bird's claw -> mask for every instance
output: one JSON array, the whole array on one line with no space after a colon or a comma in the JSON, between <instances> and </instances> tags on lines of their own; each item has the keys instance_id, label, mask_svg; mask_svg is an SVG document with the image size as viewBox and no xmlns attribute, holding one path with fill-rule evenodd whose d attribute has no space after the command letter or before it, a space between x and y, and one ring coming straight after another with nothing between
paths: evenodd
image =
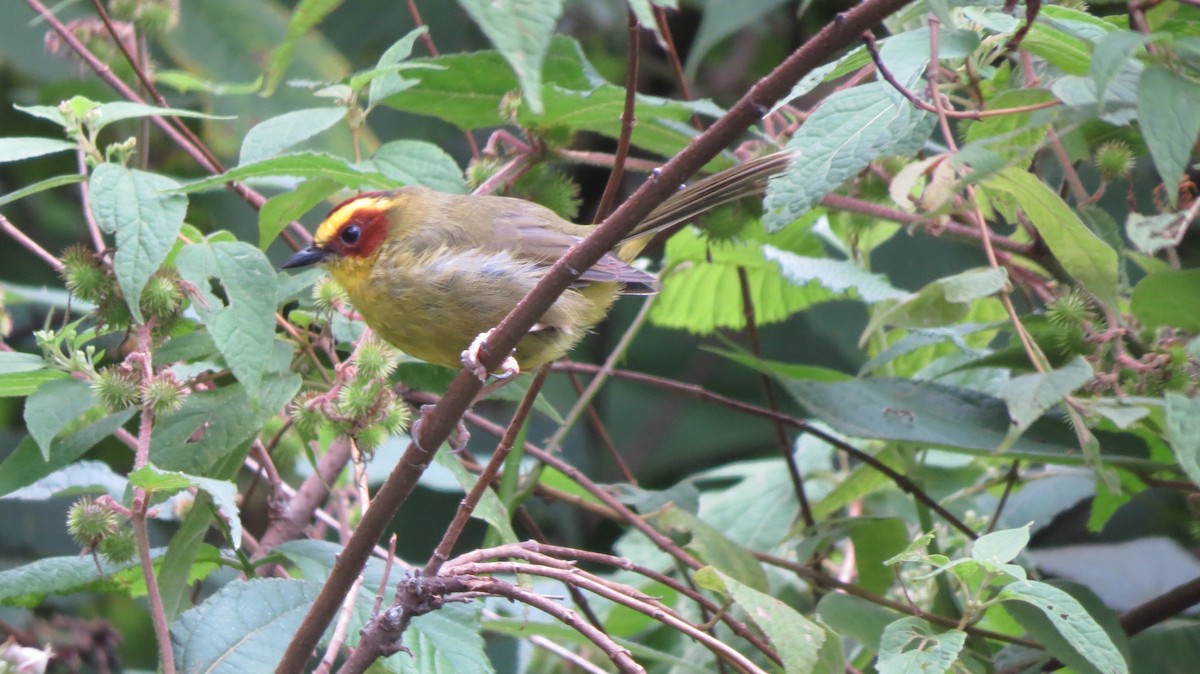
<instances>
[{"instance_id":1,"label":"bird's claw","mask_svg":"<svg viewBox=\"0 0 1200 674\"><path fill-rule=\"evenodd\" d=\"M460 456L466 448L471 435L460 418L456 424L455 428L447 439L451 452ZM431 404L420 406L417 418L410 427L409 434L412 442L423 451L432 453L420 443L420 428L426 416L432 411L435 406Z\"/></svg>"},{"instance_id":2,"label":"bird's claw","mask_svg":"<svg viewBox=\"0 0 1200 674\"><path fill-rule=\"evenodd\" d=\"M491 329L476 336L468 348L462 352L461 359L464 366L482 382L486 381L489 374L479 359L480 350L495 329ZM520 367L514 356L508 355L494 374L498 379L506 379L520 373Z\"/></svg>"}]
</instances>

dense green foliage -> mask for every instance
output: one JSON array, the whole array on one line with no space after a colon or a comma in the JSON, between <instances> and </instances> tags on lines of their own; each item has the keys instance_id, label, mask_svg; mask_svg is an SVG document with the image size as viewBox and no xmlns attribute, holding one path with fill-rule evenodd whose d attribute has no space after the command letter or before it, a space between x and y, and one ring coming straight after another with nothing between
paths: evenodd
<instances>
[{"instance_id":1,"label":"dense green foliage","mask_svg":"<svg viewBox=\"0 0 1200 674\"><path fill-rule=\"evenodd\" d=\"M458 194L480 189L533 199L579 221L594 215L610 168L621 165L625 197L693 143L803 41L841 24L807 2L480 0L421 4L426 26L397 3L332 0L117 0L46 7L35 1L0 3L0 423L0 629L25 648L54 647L51 670L273 672L298 630L322 634L313 656L348 672L573 672L573 659L623 671L950 672L1171 672L1194 668L1200 625L1180 613L1200 601L1195 504L1200 482L1200 277L1190 225L1200 210L1195 160L1200 118L1200 8L1181 2L1050 6L928 0L893 11L874 35L825 53L819 38L806 43L820 61L723 154L698 160L710 172L783 148L796 158L758 197L722 207L649 252L663 292L620 302L610 320L540 384L525 376L477 405L467 454L440 451L426 472L407 436L414 411L464 381L382 344L321 270L277 271L333 204L358 192L415 184ZM344 553L368 534L365 513L396 496L398 510L344 606L322 613L321 590L356 577ZM515 446L463 529L450 522L514 417ZM631 125L624 67L633 54L642 78ZM0 646L0 673L38 654ZM424 475L414 493L395 490L402 470ZM689 37L678 74L696 93L685 96L670 59ZM404 652L381 637L398 615ZM625 11L644 26L630 49ZM512 403L535 397L528 419ZM613 356L613 373L587 365Z\"/></svg>"}]
</instances>

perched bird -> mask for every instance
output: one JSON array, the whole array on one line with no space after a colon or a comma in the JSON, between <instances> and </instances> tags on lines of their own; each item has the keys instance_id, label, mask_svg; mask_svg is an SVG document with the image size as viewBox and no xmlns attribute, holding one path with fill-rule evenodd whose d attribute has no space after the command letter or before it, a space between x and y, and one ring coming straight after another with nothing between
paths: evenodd
<instances>
[{"instance_id":1,"label":"perched bird","mask_svg":"<svg viewBox=\"0 0 1200 674\"><path fill-rule=\"evenodd\" d=\"M424 361L456 368L465 363L484 379L488 373L477 364L477 350L487 332L499 323L567 250L590 232L592 227L570 223L542 205L511 197L443 194L423 187L409 186L390 191L363 193L336 206L319 226L311 244L283 263L285 270L322 263L347 294L368 325L387 342ZM792 157L790 152L779 152L740 164L684 187L667 199L610 252L579 276L578 282L562 294L520 342L503 369L510 375L516 367L529 370L563 356L593 327L603 319L619 294L654 294L659 288L657 278L628 264L656 233L681 226L711 208L764 190L769 177L785 170Z\"/></svg>"}]
</instances>

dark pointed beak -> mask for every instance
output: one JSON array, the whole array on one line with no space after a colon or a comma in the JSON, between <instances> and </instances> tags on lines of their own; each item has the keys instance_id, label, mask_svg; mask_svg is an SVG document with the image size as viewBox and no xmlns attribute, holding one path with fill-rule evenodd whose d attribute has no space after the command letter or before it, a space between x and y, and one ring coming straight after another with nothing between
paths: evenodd
<instances>
[{"instance_id":1,"label":"dark pointed beak","mask_svg":"<svg viewBox=\"0 0 1200 674\"><path fill-rule=\"evenodd\" d=\"M329 253L326 249L310 246L301 250L296 253L281 265L281 269L291 269L304 267L323 262L329 257Z\"/></svg>"}]
</instances>

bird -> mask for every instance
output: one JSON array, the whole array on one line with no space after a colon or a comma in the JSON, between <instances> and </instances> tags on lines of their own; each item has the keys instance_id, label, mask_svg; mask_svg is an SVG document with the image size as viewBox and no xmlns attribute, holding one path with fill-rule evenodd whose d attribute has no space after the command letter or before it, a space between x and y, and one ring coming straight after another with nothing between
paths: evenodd
<instances>
[{"instance_id":1,"label":"bird","mask_svg":"<svg viewBox=\"0 0 1200 674\"><path fill-rule=\"evenodd\" d=\"M605 317L619 294L645 295L659 292L658 278L630 264L656 234L677 229L712 208L765 190L769 178L786 170L794 155L789 151L778 151L734 166L683 187L669 197L568 288L519 342L514 351L496 371L490 373L478 363L478 350L490 332L572 246L588 235L593 226L572 223L543 206L527 200L504 196L449 194L414 185L359 194L336 205L317 228L311 243L282 263L283 270L321 264L340 285L368 326L381 338L414 358L457 369L465 364L483 381L491 374L500 377L531 370L563 356Z\"/></svg>"}]
</instances>

